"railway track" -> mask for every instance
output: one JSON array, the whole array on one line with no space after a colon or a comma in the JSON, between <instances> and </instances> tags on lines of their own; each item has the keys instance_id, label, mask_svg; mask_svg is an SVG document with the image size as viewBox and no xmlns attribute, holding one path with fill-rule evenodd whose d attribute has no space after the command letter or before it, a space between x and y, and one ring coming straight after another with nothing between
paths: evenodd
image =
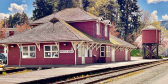
<instances>
[{"instance_id":1,"label":"railway track","mask_svg":"<svg viewBox=\"0 0 168 84\"><path fill-rule=\"evenodd\" d=\"M68 79L64 81L55 82L55 84L93 84L101 81L106 80L110 78L112 78L124 75L130 73L131 73L142 70L156 66L166 63L168 63L168 60L164 60L164 61L153 62L140 64L133 65L120 67L120 68L109 70L109 71L96 74L83 76L74 78L75 79Z\"/></svg>"}]
</instances>

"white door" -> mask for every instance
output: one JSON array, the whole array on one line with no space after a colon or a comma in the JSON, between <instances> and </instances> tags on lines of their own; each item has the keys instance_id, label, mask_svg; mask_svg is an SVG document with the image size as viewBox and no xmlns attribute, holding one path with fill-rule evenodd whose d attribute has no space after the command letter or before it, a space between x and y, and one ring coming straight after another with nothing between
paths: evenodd
<instances>
[{"instance_id":1,"label":"white door","mask_svg":"<svg viewBox=\"0 0 168 84\"><path fill-rule=\"evenodd\" d=\"M125 61L128 61L128 50L125 50Z\"/></svg>"},{"instance_id":2,"label":"white door","mask_svg":"<svg viewBox=\"0 0 168 84\"><path fill-rule=\"evenodd\" d=\"M81 48L82 56L82 64L85 64L85 48L83 44Z\"/></svg>"},{"instance_id":3,"label":"white door","mask_svg":"<svg viewBox=\"0 0 168 84\"><path fill-rule=\"evenodd\" d=\"M112 54L111 61L114 62L115 62L115 49L112 49Z\"/></svg>"}]
</instances>

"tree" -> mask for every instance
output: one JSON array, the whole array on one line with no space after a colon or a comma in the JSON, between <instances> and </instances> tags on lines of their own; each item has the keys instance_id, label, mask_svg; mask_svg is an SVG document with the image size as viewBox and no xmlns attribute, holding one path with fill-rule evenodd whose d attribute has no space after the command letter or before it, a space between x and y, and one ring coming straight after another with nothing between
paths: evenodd
<instances>
[{"instance_id":1,"label":"tree","mask_svg":"<svg viewBox=\"0 0 168 84\"><path fill-rule=\"evenodd\" d=\"M35 10L33 10L33 16L34 20L36 20L51 14L53 13L53 9L54 5L53 5L46 0L35 0L33 3L34 8L35 6ZM63 0L61 0L61 1L62 1ZM70 0L68 0L68 1L69 1Z\"/></svg>"},{"instance_id":2,"label":"tree","mask_svg":"<svg viewBox=\"0 0 168 84\"><path fill-rule=\"evenodd\" d=\"M120 14L118 13L120 13L118 9L119 7L119 5L113 0L90 0L90 2L89 11L87 11L97 16L102 16L104 19L108 19L113 22L116 23L118 22L118 18Z\"/></svg>"},{"instance_id":3,"label":"tree","mask_svg":"<svg viewBox=\"0 0 168 84\"><path fill-rule=\"evenodd\" d=\"M116 23L112 23L113 26L110 27L109 33L114 36L117 37L118 37L119 32L117 32L116 25L117 27Z\"/></svg>"},{"instance_id":4,"label":"tree","mask_svg":"<svg viewBox=\"0 0 168 84\"><path fill-rule=\"evenodd\" d=\"M4 21L2 20L0 20L0 40L6 37L6 32L5 34L6 29L4 27L3 29Z\"/></svg>"},{"instance_id":5,"label":"tree","mask_svg":"<svg viewBox=\"0 0 168 84\"><path fill-rule=\"evenodd\" d=\"M28 25L26 21L24 24L22 24L15 26L19 29L17 29L17 33L25 31L32 28L31 27L31 26Z\"/></svg>"},{"instance_id":6,"label":"tree","mask_svg":"<svg viewBox=\"0 0 168 84\"><path fill-rule=\"evenodd\" d=\"M13 16L11 15L10 15L7 21L8 26L9 28L13 28L16 24L19 25L19 24L27 22L28 18L27 14L25 12L24 14L24 10L21 14L17 12L17 14L16 12Z\"/></svg>"},{"instance_id":7,"label":"tree","mask_svg":"<svg viewBox=\"0 0 168 84\"><path fill-rule=\"evenodd\" d=\"M137 27L138 29L140 23L139 20L140 16L139 12L139 8L137 4L137 0L117 0L117 1L120 6L121 15L120 20L119 26L121 31L119 32L123 32L124 40L126 40L128 43L127 36L127 35L131 34L134 30L137 31Z\"/></svg>"}]
</instances>

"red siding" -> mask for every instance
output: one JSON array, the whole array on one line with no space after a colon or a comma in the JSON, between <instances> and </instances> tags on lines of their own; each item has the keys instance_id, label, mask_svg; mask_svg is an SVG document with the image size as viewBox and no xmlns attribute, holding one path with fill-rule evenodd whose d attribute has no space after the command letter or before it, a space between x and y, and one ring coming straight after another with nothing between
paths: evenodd
<instances>
[{"instance_id":1,"label":"red siding","mask_svg":"<svg viewBox=\"0 0 168 84\"><path fill-rule=\"evenodd\" d=\"M78 29L79 29L79 30L84 32L94 37L94 33L95 35L96 33L94 29L97 28L95 26L95 22L94 21L91 21L87 22L81 22L71 23L69 24Z\"/></svg>"},{"instance_id":2,"label":"red siding","mask_svg":"<svg viewBox=\"0 0 168 84\"><path fill-rule=\"evenodd\" d=\"M40 47L40 52L37 48L36 46L36 58L22 58L21 61L21 65L45 65L56 64L60 65L58 64L69 65L74 65L75 63L75 54L73 53L59 53L59 58L44 58L44 50L43 46L46 45L50 45L48 44L41 44ZM18 65L19 63L19 59L20 55L18 46L17 46L13 48L9 46L9 54L8 52L9 60L9 65ZM59 44L60 46L60 50L71 50L72 46L70 42L66 44L68 45L66 47L65 45L64 47L63 42ZM52 44L54 45L54 43L49 43ZM35 45L34 43L33 45Z\"/></svg>"},{"instance_id":3,"label":"red siding","mask_svg":"<svg viewBox=\"0 0 168 84\"><path fill-rule=\"evenodd\" d=\"M105 36L105 25L102 23L100 23L100 35L97 35L97 34L96 30L97 32L96 21L91 21L87 22L81 22L71 23L69 24L78 29L79 29L79 30L84 32L94 37L102 39L109 40L109 32L106 32L108 33L106 38ZM107 26L107 31L109 31L109 26Z\"/></svg>"},{"instance_id":4,"label":"red siding","mask_svg":"<svg viewBox=\"0 0 168 84\"><path fill-rule=\"evenodd\" d=\"M115 61L125 61L125 51L116 50L115 53Z\"/></svg>"},{"instance_id":5,"label":"red siding","mask_svg":"<svg viewBox=\"0 0 168 84\"><path fill-rule=\"evenodd\" d=\"M156 37L156 30L142 30L142 43L159 43L159 30L157 30L157 38ZM157 39L157 41L155 40Z\"/></svg>"},{"instance_id":6,"label":"red siding","mask_svg":"<svg viewBox=\"0 0 168 84\"><path fill-rule=\"evenodd\" d=\"M0 45L0 53L4 53L4 47Z\"/></svg>"}]
</instances>

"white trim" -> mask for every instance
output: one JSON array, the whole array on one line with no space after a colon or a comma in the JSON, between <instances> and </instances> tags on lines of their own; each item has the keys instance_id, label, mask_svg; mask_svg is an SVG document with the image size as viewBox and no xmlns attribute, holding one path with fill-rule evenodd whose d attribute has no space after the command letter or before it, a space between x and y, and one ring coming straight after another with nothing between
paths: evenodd
<instances>
[{"instance_id":1,"label":"white trim","mask_svg":"<svg viewBox=\"0 0 168 84\"><path fill-rule=\"evenodd\" d=\"M101 46L100 49L100 57L105 57L105 46ZM104 52L104 56L101 56L101 52ZM104 47L104 51L101 51L101 48Z\"/></svg>"},{"instance_id":2,"label":"white trim","mask_svg":"<svg viewBox=\"0 0 168 84\"><path fill-rule=\"evenodd\" d=\"M96 52L97 50L97 49L101 47L102 44L98 44L100 45L96 47Z\"/></svg>"},{"instance_id":3,"label":"white trim","mask_svg":"<svg viewBox=\"0 0 168 84\"><path fill-rule=\"evenodd\" d=\"M105 23L105 37L107 37L107 25Z\"/></svg>"},{"instance_id":4,"label":"white trim","mask_svg":"<svg viewBox=\"0 0 168 84\"><path fill-rule=\"evenodd\" d=\"M34 45L23 45L25 46L21 46L21 50L22 54L22 59L35 59L36 57L36 46ZM35 47L35 51L30 51L30 47L32 46ZM23 51L23 47L28 47L28 51L26 52ZM28 58L24 58L23 57L24 57L23 54L24 53L28 53ZM30 54L31 52L35 53L35 57L31 57Z\"/></svg>"},{"instance_id":5,"label":"white trim","mask_svg":"<svg viewBox=\"0 0 168 84\"><path fill-rule=\"evenodd\" d=\"M115 50L117 49L113 48L112 49L112 54L111 61L114 62L115 62Z\"/></svg>"},{"instance_id":6,"label":"white trim","mask_svg":"<svg viewBox=\"0 0 168 84\"><path fill-rule=\"evenodd\" d=\"M55 45L45 45L43 46L44 52L44 58L59 58L59 48L58 51L52 51L52 47L52 46L56 46L58 48L60 47L58 47ZM52 57L52 53L53 52L57 52L58 53L58 57ZM45 52L50 52L51 56L51 57L45 57ZM45 46L50 46L50 51L45 51ZM59 46L59 45L58 44L58 46Z\"/></svg>"},{"instance_id":7,"label":"white trim","mask_svg":"<svg viewBox=\"0 0 168 84\"><path fill-rule=\"evenodd\" d=\"M97 35L100 35L100 23L98 21L96 24L96 29Z\"/></svg>"},{"instance_id":8,"label":"white trim","mask_svg":"<svg viewBox=\"0 0 168 84\"><path fill-rule=\"evenodd\" d=\"M40 43L35 43L39 51L40 51Z\"/></svg>"},{"instance_id":9,"label":"white trim","mask_svg":"<svg viewBox=\"0 0 168 84\"><path fill-rule=\"evenodd\" d=\"M128 61L128 50L126 48L125 53L125 61Z\"/></svg>"},{"instance_id":10,"label":"white trim","mask_svg":"<svg viewBox=\"0 0 168 84\"><path fill-rule=\"evenodd\" d=\"M106 57L110 57L110 46L106 46Z\"/></svg>"}]
</instances>

